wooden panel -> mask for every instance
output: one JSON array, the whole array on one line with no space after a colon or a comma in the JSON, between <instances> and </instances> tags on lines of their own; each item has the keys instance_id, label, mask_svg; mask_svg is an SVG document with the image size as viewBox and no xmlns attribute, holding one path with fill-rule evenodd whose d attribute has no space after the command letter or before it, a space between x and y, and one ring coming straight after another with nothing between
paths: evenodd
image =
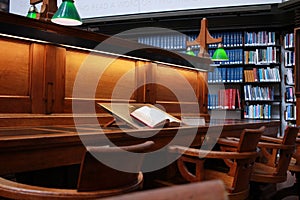
<instances>
[{"instance_id":1,"label":"wooden panel","mask_svg":"<svg viewBox=\"0 0 300 200\"><path fill-rule=\"evenodd\" d=\"M7 116L7 113L30 113L31 111L31 101L29 97L27 96L5 96L7 97L2 96L1 98L0 96L0 113L6 113ZM19 121L18 121L13 125L18 125Z\"/></svg>"},{"instance_id":2,"label":"wooden panel","mask_svg":"<svg viewBox=\"0 0 300 200\"><path fill-rule=\"evenodd\" d=\"M207 94L206 77L206 73L202 73L197 71L181 68L170 67L163 65L158 65L157 69L156 80L156 93L157 96L155 104L175 116L180 118L181 115L198 114L207 118L207 111L204 107L207 103Z\"/></svg>"},{"instance_id":3,"label":"wooden panel","mask_svg":"<svg viewBox=\"0 0 300 200\"><path fill-rule=\"evenodd\" d=\"M30 93L29 89L30 85L30 44L22 41L11 39L6 39L0 38L0 50L1 54L0 65L0 113L27 113L31 112L31 101L29 97Z\"/></svg>"},{"instance_id":4,"label":"wooden panel","mask_svg":"<svg viewBox=\"0 0 300 200\"><path fill-rule=\"evenodd\" d=\"M145 102L148 103L155 104L157 99L157 91L158 93L157 87L155 84L157 80L157 64L154 64L152 63L146 66L146 73L145 82L147 83L146 85Z\"/></svg>"},{"instance_id":5,"label":"wooden panel","mask_svg":"<svg viewBox=\"0 0 300 200\"><path fill-rule=\"evenodd\" d=\"M54 148L47 148L36 150L37 149L21 150L20 151L16 150L12 153L16 156L18 156L18 159L11 159L11 154L6 152L0 152L0 163L4 163L10 160L9 165L0 165L0 174L8 174L17 172L21 172L34 170L45 169L55 167L75 164L79 164L83 155L84 151L84 145L71 145L67 147L61 146L57 146ZM35 164L30 164L33 160ZM14 168L10 167L14 165Z\"/></svg>"},{"instance_id":6,"label":"wooden panel","mask_svg":"<svg viewBox=\"0 0 300 200\"><path fill-rule=\"evenodd\" d=\"M29 54L30 45L27 43L15 40L5 40L1 38L0 41L0 50L1 54L0 65L0 95L8 95L25 96L29 95Z\"/></svg>"},{"instance_id":7,"label":"wooden panel","mask_svg":"<svg viewBox=\"0 0 300 200\"><path fill-rule=\"evenodd\" d=\"M87 57L88 55L87 53L68 50L66 53L66 64L65 91L65 97L70 98L72 97L73 86L76 78L77 73L81 65Z\"/></svg>"},{"instance_id":8,"label":"wooden panel","mask_svg":"<svg viewBox=\"0 0 300 200\"><path fill-rule=\"evenodd\" d=\"M45 89L46 109L46 113L52 113L54 112L59 113L63 111L64 94L65 76L65 54L66 50L64 48L58 47L51 45L46 45L46 55L45 78Z\"/></svg>"},{"instance_id":9,"label":"wooden panel","mask_svg":"<svg viewBox=\"0 0 300 200\"><path fill-rule=\"evenodd\" d=\"M34 42L31 46L31 54L30 52L31 60L31 80L32 84L31 85L32 113L43 113L45 112L44 93L45 93L44 88L44 80L45 74L44 70L45 54L45 46L40 44L36 44Z\"/></svg>"},{"instance_id":10,"label":"wooden panel","mask_svg":"<svg viewBox=\"0 0 300 200\"><path fill-rule=\"evenodd\" d=\"M127 100L132 99L137 99L134 95L136 83L135 76L135 61L133 61L122 59L117 59L112 62L106 69L102 75L100 80L99 83L96 94L96 98L123 99Z\"/></svg>"},{"instance_id":11,"label":"wooden panel","mask_svg":"<svg viewBox=\"0 0 300 200\"><path fill-rule=\"evenodd\" d=\"M146 81L145 78L146 74L146 70L150 63L141 61L137 61L136 64L136 89L136 101L140 103L146 102L145 97L146 99L146 84L145 86Z\"/></svg>"},{"instance_id":12,"label":"wooden panel","mask_svg":"<svg viewBox=\"0 0 300 200\"><path fill-rule=\"evenodd\" d=\"M197 83L198 80L197 75L197 71L190 70L186 69L182 69L160 65L159 65L157 69L157 101L169 101L176 102L178 101L176 95L181 98L180 100L182 103L187 102L195 102L194 99L188 97L191 96L196 97L196 93L198 84ZM189 93L193 91L193 94Z\"/></svg>"},{"instance_id":13,"label":"wooden panel","mask_svg":"<svg viewBox=\"0 0 300 200\"><path fill-rule=\"evenodd\" d=\"M90 54L83 52L68 50L66 55L66 85L65 94L66 98L72 98L72 94L73 88L76 78L80 77L80 94L79 98L92 99L127 99L135 99L134 89L136 81L135 78L135 61L106 56L97 54L99 55ZM90 90L97 87L95 92Z\"/></svg>"}]
</instances>

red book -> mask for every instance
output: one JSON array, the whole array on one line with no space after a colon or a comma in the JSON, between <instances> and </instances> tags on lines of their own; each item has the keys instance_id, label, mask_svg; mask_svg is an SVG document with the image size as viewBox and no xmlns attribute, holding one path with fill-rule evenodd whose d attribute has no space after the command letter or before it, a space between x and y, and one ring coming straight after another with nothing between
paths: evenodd
<instances>
[{"instance_id":1,"label":"red book","mask_svg":"<svg viewBox=\"0 0 300 200\"><path fill-rule=\"evenodd\" d=\"M229 109L229 91L230 93L229 89L225 89L225 103L224 101L225 105L225 109Z\"/></svg>"},{"instance_id":2,"label":"red book","mask_svg":"<svg viewBox=\"0 0 300 200\"><path fill-rule=\"evenodd\" d=\"M239 90L237 88L236 94L237 92L237 99L238 105L238 109L241 109L241 105L240 94Z\"/></svg>"},{"instance_id":3,"label":"red book","mask_svg":"<svg viewBox=\"0 0 300 200\"><path fill-rule=\"evenodd\" d=\"M238 89L232 89L232 96L231 103L232 101L231 108L234 109L236 108L236 90Z\"/></svg>"}]
</instances>

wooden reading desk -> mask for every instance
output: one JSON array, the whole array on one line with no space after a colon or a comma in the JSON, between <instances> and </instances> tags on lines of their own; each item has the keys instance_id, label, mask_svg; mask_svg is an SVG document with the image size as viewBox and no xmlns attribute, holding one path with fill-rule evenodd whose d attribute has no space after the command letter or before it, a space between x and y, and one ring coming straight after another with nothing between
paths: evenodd
<instances>
[{"instance_id":1,"label":"wooden reading desk","mask_svg":"<svg viewBox=\"0 0 300 200\"><path fill-rule=\"evenodd\" d=\"M215 128L216 132L222 129L221 137L228 136L238 136L244 128L256 128L263 126L267 126L266 134L273 135L277 133L280 125L280 121L258 120L229 120L221 121L215 120L212 124L199 127L184 126L184 127L164 128L158 131L157 129L148 129L140 130L127 128L122 130L118 128L109 127L100 132L99 125L85 125L80 127L80 138L74 125L31 126L23 127L1 127L0 132L0 174L5 174L28 171L75 164L79 164L81 160L85 148L81 140L81 136L90 145L107 145L107 138L117 145L125 145L137 143L152 139L155 143L155 149L159 149L169 143L172 138L177 135L180 128L180 133L179 138L184 140L190 137L194 137L194 132L198 131L192 145L200 145L210 127L212 133ZM141 138L140 135L151 135L157 133L149 138ZM212 138L212 135L207 136Z\"/></svg>"}]
</instances>

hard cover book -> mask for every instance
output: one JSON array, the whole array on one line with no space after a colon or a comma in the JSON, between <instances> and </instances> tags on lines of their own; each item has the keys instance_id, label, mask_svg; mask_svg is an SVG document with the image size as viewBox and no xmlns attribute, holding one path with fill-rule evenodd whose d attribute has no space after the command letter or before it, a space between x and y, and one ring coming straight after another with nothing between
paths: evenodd
<instances>
[{"instance_id":1,"label":"hard cover book","mask_svg":"<svg viewBox=\"0 0 300 200\"><path fill-rule=\"evenodd\" d=\"M179 126L181 122L180 120L172 116L160 109L152 105L145 105L137 109L130 113L131 116L140 121L149 127L154 128L154 127L165 126Z\"/></svg>"},{"instance_id":2,"label":"hard cover book","mask_svg":"<svg viewBox=\"0 0 300 200\"><path fill-rule=\"evenodd\" d=\"M151 104L133 103L128 104L126 103L98 103L99 107L100 106L113 115L115 119L125 123L130 126L134 128L141 128L165 126L178 126L181 124L181 120L178 119Z\"/></svg>"}]
</instances>

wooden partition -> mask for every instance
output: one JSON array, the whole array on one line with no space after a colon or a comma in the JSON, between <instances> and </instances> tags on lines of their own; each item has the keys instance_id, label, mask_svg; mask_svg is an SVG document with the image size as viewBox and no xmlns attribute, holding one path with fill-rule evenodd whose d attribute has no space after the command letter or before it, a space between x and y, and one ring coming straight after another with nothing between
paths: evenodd
<instances>
[{"instance_id":1,"label":"wooden partition","mask_svg":"<svg viewBox=\"0 0 300 200\"><path fill-rule=\"evenodd\" d=\"M95 103L105 102L153 103L159 106L163 109L172 114L179 117L183 114L188 115L200 115L208 118L207 109L207 77L206 73L195 69L190 69L183 66L177 66L157 63L154 61L146 61L135 58L131 58L103 53L97 53L86 50L80 50L68 47L58 46L54 44L46 44L7 37L0 37L0 43L1 53L0 100L1 104L0 113L22 114L43 114L47 115L72 113L72 101L81 102L83 108L80 113L89 114L84 108L84 103L94 103L97 113L105 113ZM182 105L186 109L180 109Z\"/></svg>"},{"instance_id":2,"label":"wooden partition","mask_svg":"<svg viewBox=\"0 0 300 200\"><path fill-rule=\"evenodd\" d=\"M0 65L0 103L1 113L31 113L31 77L30 56L30 52L31 48L30 43L22 41L1 38L0 43L0 50L1 54Z\"/></svg>"}]
</instances>

